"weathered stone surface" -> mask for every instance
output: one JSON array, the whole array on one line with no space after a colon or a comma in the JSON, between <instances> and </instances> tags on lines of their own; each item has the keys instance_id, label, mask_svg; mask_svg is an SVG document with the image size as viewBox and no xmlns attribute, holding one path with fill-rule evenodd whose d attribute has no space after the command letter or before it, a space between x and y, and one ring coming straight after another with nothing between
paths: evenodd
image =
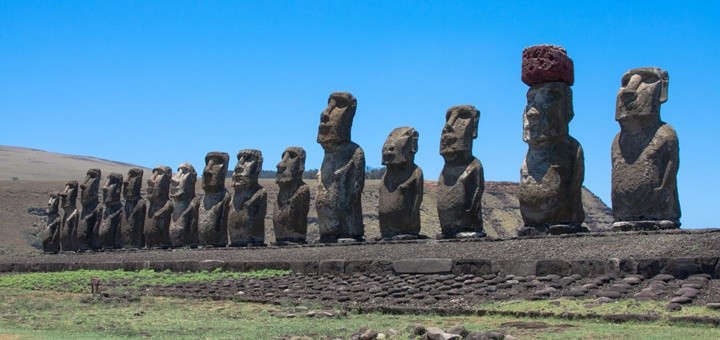
<instances>
[{"instance_id":1,"label":"weathered stone surface","mask_svg":"<svg viewBox=\"0 0 720 340\"><path fill-rule=\"evenodd\" d=\"M145 223L145 219L147 212L147 203L142 199L141 194L142 179L144 172L141 168L130 168L126 179L123 183L123 196L125 200L122 211L121 224L119 230L119 237L120 247L129 248L140 248L145 246L145 237L144 233Z\"/></svg>"},{"instance_id":2,"label":"weathered stone surface","mask_svg":"<svg viewBox=\"0 0 720 340\"><path fill-rule=\"evenodd\" d=\"M526 230L520 229L519 235L536 233L547 234L551 226L555 227L555 233L586 231L581 225L585 218L581 197L582 184L584 179L584 154L579 142L568 134L568 126L574 115L572 104L572 91L568 83L550 80L551 78L543 76L544 82L533 82L527 94L527 104L523 116L523 139L528 145L528 151L521 167L520 192L519 196L520 208ZM536 51L554 50L547 45L541 45ZM559 72L554 67L547 70ZM564 225L568 228L557 228Z\"/></svg>"},{"instance_id":3,"label":"weathered stone surface","mask_svg":"<svg viewBox=\"0 0 720 340\"><path fill-rule=\"evenodd\" d=\"M100 225L98 229L98 234L95 235L93 249L112 249L119 245L119 231L122 218L122 211L121 194L123 183L123 178L122 174L116 173L110 173L107 178L106 182L102 189L103 193L103 197L102 216Z\"/></svg>"},{"instance_id":4,"label":"weathered stone surface","mask_svg":"<svg viewBox=\"0 0 720 340\"><path fill-rule=\"evenodd\" d=\"M173 210L169 230L169 237L172 247L191 246L196 246L198 243L198 214L200 199L195 196L195 187L197 178L197 174L193 166L189 163L183 163L178 166L177 172L172 176L170 186L169 194L173 205Z\"/></svg>"},{"instance_id":5,"label":"weathered stone surface","mask_svg":"<svg viewBox=\"0 0 720 340\"><path fill-rule=\"evenodd\" d=\"M528 261L506 260L493 260L492 263L492 271L498 273L509 275L527 276L532 275L536 275L537 261Z\"/></svg>"},{"instance_id":6,"label":"weathered stone surface","mask_svg":"<svg viewBox=\"0 0 720 340\"><path fill-rule=\"evenodd\" d=\"M283 152L281 160L277 165L276 183L278 184L279 190L276 203L273 212L273 226L277 245L282 245L290 243L297 244L302 244L306 243L307 226L307 216L309 212L310 202L310 190L308 186L302 179L302 175L305 169L306 151L300 147L289 147Z\"/></svg>"},{"instance_id":7,"label":"weathered stone surface","mask_svg":"<svg viewBox=\"0 0 720 340\"><path fill-rule=\"evenodd\" d=\"M574 84L574 68L573 61L568 56L565 49L561 47L553 45L536 45L524 49L522 55L522 80L526 85L530 86L541 83L554 82L563 82L570 86Z\"/></svg>"},{"instance_id":8,"label":"weathered stone surface","mask_svg":"<svg viewBox=\"0 0 720 340\"><path fill-rule=\"evenodd\" d=\"M662 268L661 273L665 274L669 274L678 279L684 279L689 277L690 275L703 273L702 267L699 262L697 258L674 258L668 260L664 267Z\"/></svg>"},{"instance_id":9,"label":"weathered stone surface","mask_svg":"<svg viewBox=\"0 0 720 340\"><path fill-rule=\"evenodd\" d=\"M460 233L472 233L476 237L484 237L482 214L482 195L484 191L484 170L480 160L472 156L472 148L473 140L477 137L480 112L474 106L468 105L450 107L446 114L446 122L442 131L440 145L440 152L445 162L438 181L437 192L437 206L442 235L445 239L458 237Z\"/></svg>"},{"instance_id":10,"label":"weathered stone surface","mask_svg":"<svg viewBox=\"0 0 720 340\"><path fill-rule=\"evenodd\" d=\"M60 247L61 251L73 251L77 250L76 240L77 234L77 227L79 223L79 212L77 211L76 204L78 192L78 181L69 181L66 185L64 191L59 194L63 211L60 230Z\"/></svg>"},{"instance_id":11,"label":"weathered stone surface","mask_svg":"<svg viewBox=\"0 0 720 340\"><path fill-rule=\"evenodd\" d=\"M660 105L667 101L669 77L667 72L659 68L638 68L627 71L623 76L617 98L615 119L619 122L621 130L616 136L612 144L612 208L616 223L612 226L617 231L640 230L654 230L679 228L681 214L676 179L679 166L679 143L675 130L660 119Z\"/></svg>"},{"instance_id":12,"label":"weathered stone surface","mask_svg":"<svg viewBox=\"0 0 720 340\"><path fill-rule=\"evenodd\" d=\"M430 274L449 273L452 271L453 263L453 259L410 259L408 260L399 260L393 262L393 270L397 273L401 274L405 273L410 274Z\"/></svg>"},{"instance_id":13,"label":"weathered stone surface","mask_svg":"<svg viewBox=\"0 0 720 340\"><path fill-rule=\"evenodd\" d=\"M85 178L80 185L81 192L80 199L82 209L79 220L76 236L76 242L78 251L85 251L93 248L93 237L97 232L100 225L102 210L99 200L99 192L101 177L101 170L94 168L88 170Z\"/></svg>"},{"instance_id":14,"label":"weathered stone surface","mask_svg":"<svg viewBox=\"0 0 720 340\"><path fill-rule=\"evenodd\" d=\"M228 229L229 245L234 246L263 245L265 236L264 221L267 208L267 192L258 182L258 177L262 169L263 158L260 150L243 149L237 155L237 163L232 176L232 186L234 191L231 199L228 220Z\"/></svg>"},{"instance_id":15,"label":"weathered stone surface","mask_svg":"<svg viewBox=\"0 0 720 340\"><path fill-rule=\"evenodd\" d=\"M225 188L225 177L227 173L229 158L229 154L222 152L209 152L205 158L206 165L203 171L203 187L205 194L199 206L198 231L198 244L204 246L208 245L222 247L226 246L228 242L227 227L228 212L231 196Z\"/></svg>"},{"instance_id":16,"label":"weathered stone surface","mask_svg":"<svg viewBox=\"0 0 720 340\"><path fill-rule=\"evenodd\" d=\"M396 236L407 235L418 236L421 228L420 219L420 209L423 197L423 186L424 182L422 169L414 163L414 158L418 148L419 133L413 127L401 127L393 130L388 137L382 149L382 164L386 166L387 171L382 179L382 184L379 189L379 204L378 211L380 232L382 237L388 239Z\"/></svg>"},{"instance_id":17,"label":"weathered stone surface","mask_svg":"<svg viewBox=\"0 0 720 340\"><path fill-rule=\"evenodd\" d=\"M145 242L147 247L154 248L159 247L163 248L171 246L169 231L174 209L174 205L170 200L169 193L172 174L171 168L167 166L159 166L154 168L152 176L147 182L147 198L148 202L147 213L147 219L145 223Z\"/></svg>"},{"instance_id":18,"label":"weathered stone surface","mask_svg":"<svg viewBox=\"0 0 720 340\"><path fill-rule=\"evenodd\" d=\"M319 184L317 193L316 204L320 237L320 243L333 243L342 238L351 238L361 241L364 236L364 225L362 219L362 210L361 195L364 187L365 173L365 158L364 153L360 146L351 141L351 128L356 109L357 101L350 93L342 92L335 92L330 95L326 109L321 114L317 141L323 148L325 152L318 179Z\"/></svg>"},{"instance_id":19,"label":"weathered stone surface","mask_svg":"<svg viewBox=\"0 0 720 340\"><path fill-rule=\"evenodd\" d=\"M57 192L53 192L49 194L50 198L48 202L48 207L46 211L48 219L43 235L43 251L47 253L56 253L60 251L60 237L61 219L59 211L60 202L59 193Z\"/></svg>"}]
</instances>

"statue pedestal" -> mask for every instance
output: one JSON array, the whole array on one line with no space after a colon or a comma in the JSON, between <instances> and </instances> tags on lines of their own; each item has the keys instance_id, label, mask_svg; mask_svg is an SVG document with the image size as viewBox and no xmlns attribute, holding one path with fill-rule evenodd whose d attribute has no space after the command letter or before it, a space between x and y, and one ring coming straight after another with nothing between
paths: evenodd
<instances>
[{"instance_id":1,"label":"statue pedestal","mask_svg":"<svg viewBox=\"0 0 720 340\"><path fill-rule=\"evenodd\" d=\"M653 231L660 230L679 229L680 224L676 222L668 220L660 220L658 221L621 221L613 223L613 227L612 230L617 232L636 231Z\"/></svg>"}]
</instances>

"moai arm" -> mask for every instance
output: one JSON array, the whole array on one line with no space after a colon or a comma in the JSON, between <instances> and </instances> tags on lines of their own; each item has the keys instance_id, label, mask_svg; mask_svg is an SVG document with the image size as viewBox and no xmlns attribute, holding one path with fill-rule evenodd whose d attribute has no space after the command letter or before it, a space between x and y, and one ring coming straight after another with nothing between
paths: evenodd
<instances>
[{"instance_id":1,"label":"moai arm","mask_svg":"<svg viewBox=\"0 0 720 340\"><path fill-rule=\"evenodd\" d=\"M251 198L247 200L244 204L245 210L249 212L253 211L257 211L257 214L248 214L248 218L247 225L251 226L255 226L259 220L264 220L266 215L267 209L267 194L265 188L260 188L262 189L256 191Z\"/></svg>"},{"instance_id":2,"label":"moai arm","mask_svg":"<svg viewBox=\"0 0 720 340\"><path fill-rule=\"evenodd\" d=\"M419 211L420 207L422 203L424 190L424 180L423 173L420 167L416 167L411 176L403 183L398 186L398 189L405 193L409 191L413 199L412 208L407 211L409 215L412 215L415 211Z\"/></svg>"},{"instance_id":3,"label":"moai arm","mask_svg":"<svg viewBox=\"0 0 720 340\"><path fill-rule=\"evenodd\" d=\"M580 200L580 210L575 212L574 221L572 222L579 221L581 224L585 217L584 209L582 203L582 186L584 179L584 153L582 148L578 143L573 165L573 175L571 183L571 193L579 192L580 197L577 198Z\"/></svg>"},{"instance_id":4,"label":"moai arm","mask_svg":"<svg viewBox=\"0 0 720 340\"><path fill-rule=\"evenodd\" d=\"M226 192L222 204L222 211L220 221L218 227L220 231L225 230L225 233L221 234L225 236L225 242L228 243L229 241L227 223L229 215L231 201L231 197L230 193Z\"/></svg>"},{"instance_id":5,"label":"moai arm","mask_svg":"<svg viewBox=\"0 0 720 340\"><path fill-rule=\"evenodd\" d=\"M297 216L295 215L307 216L309 211L310 203L310 191L308 185L301 185L293 194L290 198L288 206L290 210L289 212L289 216ZM296 211L297 207L301 207L302 211ZM303 202L307 203L301 204Z\"/></svg>"},{"instance_id":6,"label":"moai arm","mask_svg":"<svg viewBox=\"0 0 720 340\"><path fill-rule=\"evenodd\" d=\"M474 187L473 193L466 212L471 212L475 211L481 219L482 210L481 212L482 195L484 191L484 171L478 159L474 159L468 168L460 175L459 181L462 181L466 187ZM467 181L473 181L470 183Z\"/></svg>"},{"instance_id":7,"label":"moai arm","mask_svg":"<svg viewBox=\"0 0 720 340\"><path fill-rule=\"evenodd\" d=\"M679 142L674 130L667 125L663 125L662 129L668 128L670 131L668 140L664 143L666 151L668 155L668 162L667 162L660 187L654 189L656 192L661 191L668 190L675 187L676 178L679 167Z\"/></svg>"},{"instance_id":8,"label":"moai arm","mask_svg":"<svg viewBox=\"0 0 720 340\"><path fill-rule=\"evenodd\" d=\"M365 159L363 150L358 146L355 150L351 160L344 166L339 169L335 172L337 181L343 181L347 190L349 208L354 203L361 199L361 195L364 187L365 173Z\"/></svg>"}]
</instances>

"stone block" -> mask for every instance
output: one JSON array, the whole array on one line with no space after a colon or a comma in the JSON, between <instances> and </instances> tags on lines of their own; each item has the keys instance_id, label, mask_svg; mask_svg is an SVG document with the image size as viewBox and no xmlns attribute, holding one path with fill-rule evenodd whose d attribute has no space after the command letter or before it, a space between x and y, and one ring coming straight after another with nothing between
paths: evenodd
<instances>
[{"instance_id":1,"label":"stone block","mask_svg":"<svg viewBox=\"0 0 720 340\"><path fill-rule=\"evenodd\" d=\"M342 260L325 260L319 262L318 269L318 274L322 275L325 274L337 275L344 274L346 261Z\"/></svg>"},{"instance_id":2,"label":"stone block","mask_svg":"<svg viewBox=\"0 0 720 340\"><path fill-rule=\"evenodd\" d=\"M536 276L544 276L552 274L563 276L567 276L571 274L571 267L570 262L563 260L543 260L537 261L536 272Z\"/></svg>"},{"instance_id":3,"label":"stone block","mask_svg":"<svg viewBox=\"0 0 720 340\"><path fill-rule=\"evenodd\" d=\"M577 274L583 277L589 278L598 276L605 275L607 270L606 261L600 260L577 260L570 262L571 268L571 274Z\"/></svg>"},{"instance_id":4,"label":"stone block","mask_svg":"<svg viewBox=\"0 0 720 340\"><path fill-rule=\"evenodd\" d=\"M489 274L493 273L491 261L478 259L465 259L454 261L453 265L452 272L457 275L466 274L471 274L476 276L480 276Z\"/></svg>"},{"instance_id":5,"label":"stone block","mask_svg":"<svg viewBox=\"0 0 720 340\"><path fill-rule=\"evenodd\" d=\"M453 259L445 259L429 258L427 259L417 259L399 260L393 262L393 270L397 273L420 274L429 274L450 273L453 266Z\"/></svg>"},{"instance_id":6,"label":"stone block","mask_svg":"<svg viewBox=\"0 0 720 340\"><path fill-rule=\"evenodd\" d=\"M703 273L702 268L700 261L696 258L674 258L668 260L665 264L660 273L673 275L676 279L685 279L691 275L695 274L699 274Z\"/></svg>"},{"instance_id":7,"label":"stone block","mask_svg":"<svg viewBox=\"0 0 720 340\"><path fill-rule=\"evenodd\" d=\"M310 261L299 261L297 262L289 262L289 268L293 273L298 274L313 275L317 275L318 273L319 266L318 262Z\"/></svg>"},{"instance_id":8,"label":"stone block","mask_svg":"<svg viewBox=\"0 0 720 340\"><path fill-rule=\"evenodd\" d=\"M492 273L500 273L506 275L527 276L532 275L536 275L537 261L528 261L506 260L496 260L492 262Z\"/></svg>"}]
</instances>

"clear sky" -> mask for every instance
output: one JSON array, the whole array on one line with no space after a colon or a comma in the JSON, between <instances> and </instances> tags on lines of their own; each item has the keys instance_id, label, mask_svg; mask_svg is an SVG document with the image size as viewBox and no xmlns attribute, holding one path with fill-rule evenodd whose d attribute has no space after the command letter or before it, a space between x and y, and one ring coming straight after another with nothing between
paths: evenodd
<instances>
[{"instance_id":1,"label":"clear sky","mask_svg":"<svg viewBox=\"0 0 720 340\"><path fill-rule=\"evenodd\" d=\"M239 149L251 148L263 150L265 170L274 168L286 146L302 146L307 150L307 169L320 168L322 148L315 142L319 118L331 91L350 91L359 101L353 128L353 140L364 148L369 166L380 167L382 144L392 129L409 124L421 133L416 163L424 169L426 179L437 179L443 162L439 154L439 138L447 108L461 104L474 104L482 113L473 152L484 164L486 181L517 181L527 145L522 142L522 115L527 87L520 79L522 50L528 46L547 43L563 46L575 63L574 115L569 131L585 148L586 186L610 205L610 145L620 126L614 121L615 101L623 72L636 67L659 66L670 73L669 101L662 106L662 118L676 128L681 146L679 180L683 228L717 227L720 161L718 148L720 57L720 1L352 1L0 1L0 143L71 154L88 155L151 167L162 164L174 167L188 160L201 172L207 151L230 152L232 169Z\"/></svg>"}]
</instances>

